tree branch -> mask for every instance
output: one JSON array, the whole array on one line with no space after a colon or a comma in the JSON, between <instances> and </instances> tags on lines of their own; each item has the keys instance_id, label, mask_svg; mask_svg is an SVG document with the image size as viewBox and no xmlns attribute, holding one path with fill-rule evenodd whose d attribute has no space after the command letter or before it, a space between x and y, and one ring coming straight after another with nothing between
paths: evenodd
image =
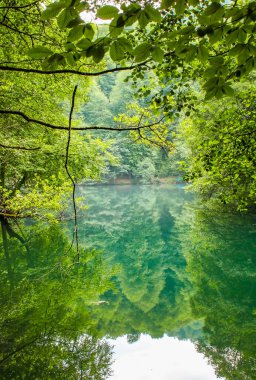
<instances>
[{"instance_id":1,"label":"tree branch","mask_svg":"<svg viewBox=\"0 0 256 380\"><path fill-rule=\"evenodd\" d=\"M149 61L145 61L136 65L132 65L127 67L117 67L112 69L108 69L97 72L85 72L77 70L66 69L54 70L43 70L28 68L13 67L9 66L4 66L0 65L0 70L5 71L23 72L28 73L34 73L43 75L60 74L72 74L84 76L98 76L114 72L132 70L135 68L145 65Z\"/></svg>"},{"instance_id":2,"label":"tree branch","mask_svg":"<svg viewBox=\"0 0 256 380\"><path fill-rule=\"evenodd\" d=\"M72 97L72 101L69 116L68 138L66 149L66 152L65 169L72 183L73 187L73 191L72 195L74 214L74 233L76 244L77 260L79 263L79 255L78 234L77 215L76 204L75 195L76 185L75 181L70 172L68 166L69 151L70 147L71 137L72 117L75 103L75 98L78 85L76 85L73 92Z\"/></svg>"},{"instance_id":3,"label":"tree branch","mask_svg":"<svg viewBox=\"0 0 256 380\"><path fill-rule=\"evenodd\" d=\"M141 125L134 127L135 126L119 127L105 127L95 126L77 127L73 127L72 130L82 131L91 130L100 130L115 131L119 132L126 131L135 131L139 129L149 128L154 126L160 123L165 117L164 115L162 118L155 122L151 124L140 126ZM17 115L29 122L44 126L45 127L58 130L69 130L69 127L59 126L42 121L35 119L31 118L22 112L21 111L9 110L0 110L0 114L6 114Z\"/></svg>"},{"instance_id":4,"label":"tree branch","mask_svg":"<svg viewBox=\"0 0 256 380\"><path fill-rule=\"evenodd\" d=\"M24 147L20 146L8 146L0 143L0 147L10 149L25 150L31 151L32 149L32 151L41 149L41 147L31 148Z\"/></svg>"},{"instance_id":5,"label":"tree branch","mask_svg":"<svg viewBox=\"0 0 256 380\"><path fill-rule=\"evenodd\" d=\"M37 4L38 3L40 2L38 1L39 0L35 1L29 4L25 5L17 6L13 5L12 7L12 5L8 6L0 6L0 9L18 9L27 8Z\"/></svg>"}]
</instances>

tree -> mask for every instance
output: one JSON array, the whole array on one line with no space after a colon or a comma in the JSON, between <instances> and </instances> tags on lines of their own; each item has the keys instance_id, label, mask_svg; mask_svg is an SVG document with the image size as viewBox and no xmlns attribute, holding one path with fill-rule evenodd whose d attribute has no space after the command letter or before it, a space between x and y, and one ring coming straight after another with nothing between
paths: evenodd
<instances>
[{"instance_id":1,"label":"tree","mask_svg":"<svg viewBox=\"0 0 256 380\"><path fill-rule=\"evenodd\" d=\"M189 181L193 181L192 187L196 190L206 199L213 197L217 198L222 202L230 205L241 211L245 211L249 209L254 210L256 203L255 171L256 167L255 154L256 145L255 134L255 107L256 97L252 77L252 82L246 82L236 86L236 93L233 98L202 104L200 98L198 109L189 117L185 117L180 126L180 134L184 144L190 149L190 153L183 165L186 174L185 178Z\"/></svg>"},{"instance_id":2,"label":"tree","mask_svg":"<svg viewBox=\"0 0 256 380\"><path fill-rule=\"evenodd\" d=\"M0 147L1 168L0 183L0 212L2 218L10 217L38 216L46 218L59 217L64 208L65 203L72 190L68 176L67 169L71 172L74 180L78 182L87 178L98 179L101 171L106 167L107 162L112 161L112 155L108 153L109 144L88 135L83 137L78 131L72 132L70 148L68 150L68 119L70 115L70 108L71 96L75 83L67 78L48 76L44 77L34 74L14 73L1 71L1 84L3 92L0 127L1 142ZM12 5L0 8L4 20L1 25L1 35L3 47L0 54L0 61L19 62L23 50L39 39L47 39L48 43L57 44L59 36L58 31L48 28L46 34L43 29L43 25L40 21L40 10L36 3L23 3L21 7ZM73 119L78 119L78 107L76 107L73 115L72 128L79 128L78 122ZM80 94L85 91L89 81L85 81L80 87ZM14 48L10 54L10 42ZM31 65L30 61L26 61L25 65ZM35 119L41 119L41 123L37 123ZM60 128L51 128L55 124ZM80 102L77 98L75 106Z\"/></svg>"}]
</instances>

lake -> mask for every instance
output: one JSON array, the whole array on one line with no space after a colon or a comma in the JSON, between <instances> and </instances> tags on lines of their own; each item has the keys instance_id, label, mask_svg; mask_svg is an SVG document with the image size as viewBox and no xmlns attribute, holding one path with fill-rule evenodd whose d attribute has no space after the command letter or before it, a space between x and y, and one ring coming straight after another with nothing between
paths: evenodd
<instances>
[{"instance_id":1,"label":"lake","mask_svg":"<svg viewBox=\"0 0 256 380\"><path fill-rule=\"evenodd\" d=\"M1 311L0 322L1 350L0 371L2 379L59 379L168 380L256 379L256 217L229 213L219 206L204 207L181 184L142 186L137 185L80 187L77 191L80 205L88 205L88 209L80 210L78 220L79 250L79 264L75 247L72 243L73 221L66 221L58 224L36 223L29 221L19 223L14 229L22 239L2 237L1 252Z\"/></svg>"}]
</instances>

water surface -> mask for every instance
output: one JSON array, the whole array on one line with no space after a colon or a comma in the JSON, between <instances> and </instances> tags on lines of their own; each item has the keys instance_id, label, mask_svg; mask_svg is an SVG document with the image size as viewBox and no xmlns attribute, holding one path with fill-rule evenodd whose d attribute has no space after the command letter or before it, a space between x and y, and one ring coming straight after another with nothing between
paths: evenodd
<instances>
[{"instance_id":1,"label":"water surface","mask_svg":"<svg viewBox=\"0 0 256 380\"><path fill-rule=\"evenodd\" d=\"M256 230L254 217L229 214L220 209L202 207L180 184L159 186L115 186L81 187L79 193L82 203L90 205L88 209L80 212L79 227L80 263L75 263L76 253L71 244L72 222L56 225L21 223L18 228L26 243L14 238L3 239L1 247L1 305L0 332L2 357L0 361L2 378L7 379L106 379L111 372L113 380L139 379L211 380L221 377L225 379L256 379Z\"/></svg>"}]
</instances>

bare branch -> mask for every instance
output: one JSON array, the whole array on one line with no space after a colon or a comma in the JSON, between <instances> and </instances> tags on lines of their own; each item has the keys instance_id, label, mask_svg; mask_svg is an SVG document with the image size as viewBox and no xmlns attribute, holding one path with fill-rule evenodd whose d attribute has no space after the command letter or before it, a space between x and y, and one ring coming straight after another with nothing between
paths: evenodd
<instances>
[{"instance_id":1,"label":"bare branch","mask_svg":"<svg viewBox=\"0 0 256 380\"><path fill-rule=\"evenodd\" d=\"M10 149L25 150L32 151L42 149L39 147L34 148L30 148L19 146L8 146L0 143L0 147Z\"/></svg>"},{"instance_id":2,"label":"bare branch","mask_svg":"<svg viewBox=\"0 0 256 380\"><path fill-rule=\"evenodd\" d=\"M135 126L119 127L104 127L96 126L76 127L72 127L72 130L82 131L91 130L103 130L120 132L125 131L136 131L139 129L149 128L154 126L160 123L165 117L164 115L162 118L155 122L151 124L146 124L142 126L139 125L134 127ZM69 127L59 126L55 125L42 121L31 118L22 112L21 111L9 110L0 110L0 114L6 114L17 115L29 122L44 126L45 127L58 130L69 130Z\"/></svg>"},{"instance_id":3,"label":"bare branch","mask_svg":"<svg viewBox=\"0 0 256 380\"><path fill-rule=\"evenodd\" d=\"M144 61L136 65L132 65L127 67L118 67L110 69L103 70L98 72L85 72L77 70L66 69L54 70L43 70L28 68L5 66L0 65L0 70L5 71L23 72L28 73L35 73L44 75L61 74L71 74L85 76L98 76L114 72L133 70L135 68L146 65L148 61Z\"/></svg>"}]
</instances>

